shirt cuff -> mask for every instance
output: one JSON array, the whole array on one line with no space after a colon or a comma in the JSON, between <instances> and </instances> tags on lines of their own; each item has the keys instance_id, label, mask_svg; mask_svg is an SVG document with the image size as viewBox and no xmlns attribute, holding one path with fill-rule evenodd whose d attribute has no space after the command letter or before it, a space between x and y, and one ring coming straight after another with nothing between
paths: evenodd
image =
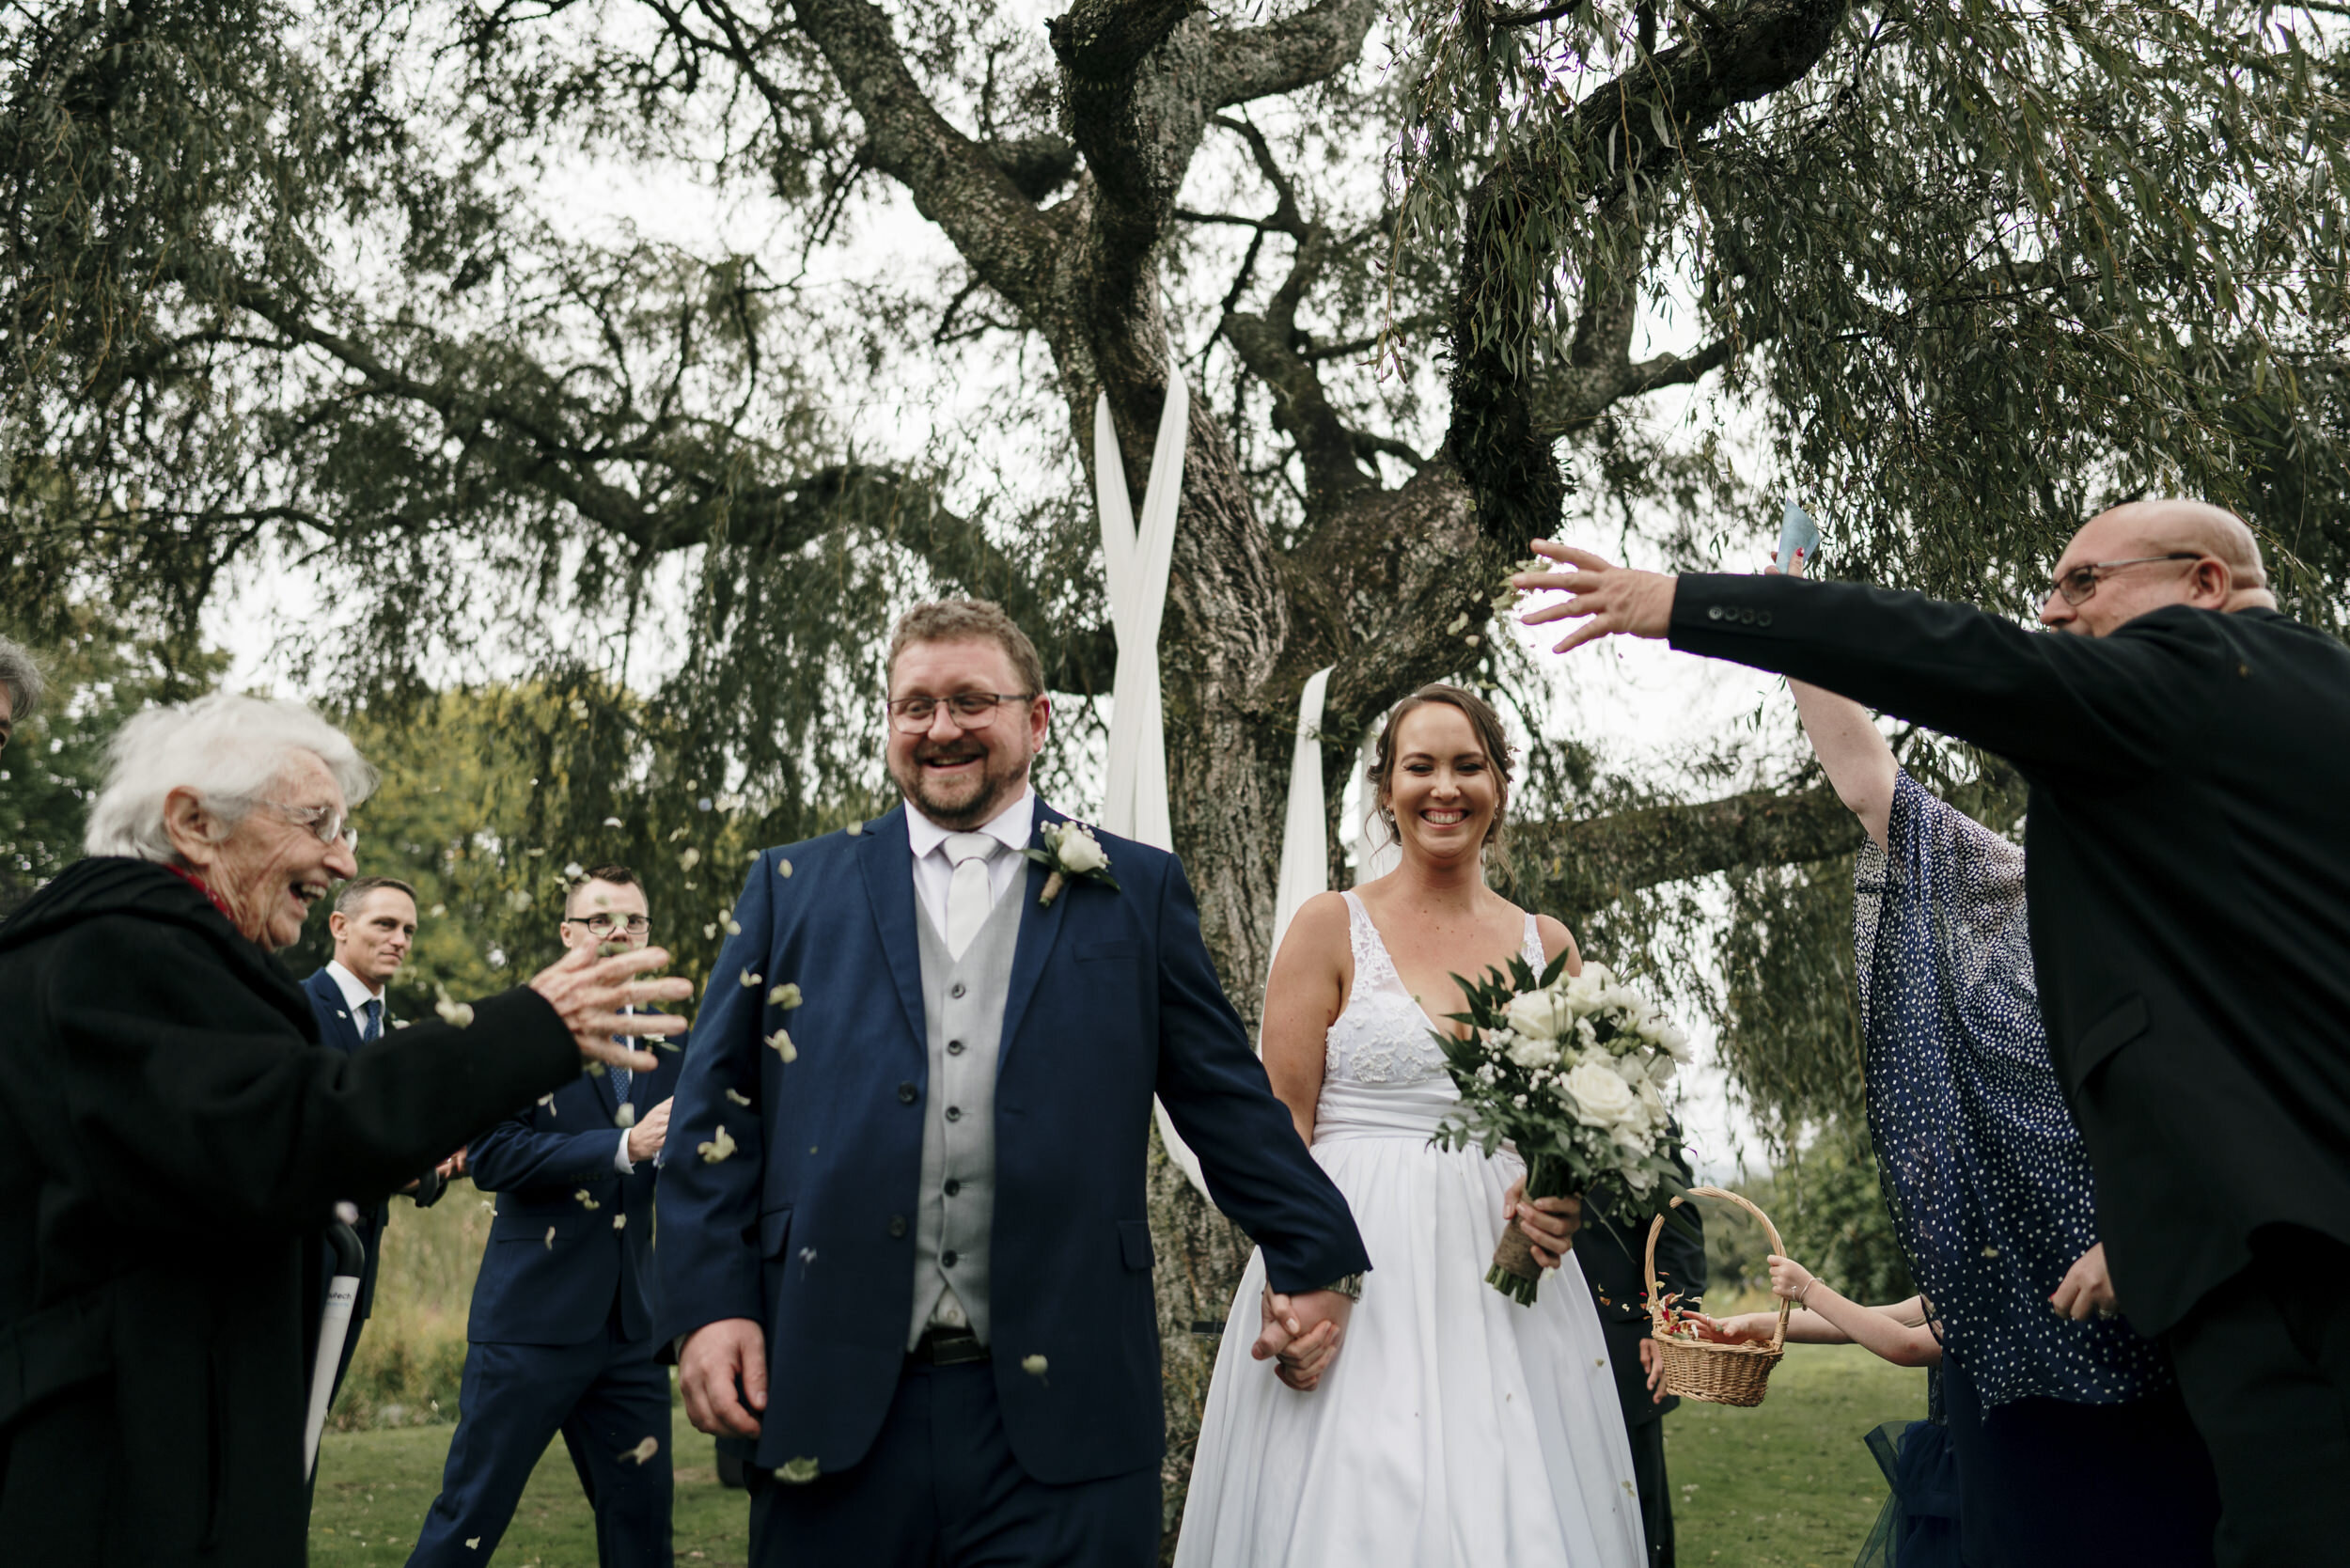
<instances>
[{"instance_id":1,"label":"shirt cuff","mask_svg":"<svg viewBox=\"0 0 2350 1568\"><path fill-rule=\"evenodd\" d=\"M633 1173L634 1164L628 1153L629 1132L624 1129L620 1134L613 1163L614 1168L619 1174L625 1175Z\"/></svg>"}]
</instances>

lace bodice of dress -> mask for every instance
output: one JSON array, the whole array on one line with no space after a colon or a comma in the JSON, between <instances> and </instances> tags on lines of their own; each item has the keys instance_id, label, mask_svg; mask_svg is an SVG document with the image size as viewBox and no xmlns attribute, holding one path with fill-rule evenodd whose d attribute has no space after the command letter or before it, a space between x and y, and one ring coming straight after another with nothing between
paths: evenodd
<instances>
[{"instance_id":1,"label":"lace bodice of dress","mask_svg":"<svg viewBox=\"0 0 2350 1568\"><path fill-rule=\"evenodd\" d=\"M1325 1034L1324 1081L1372 1085L1416 1085L1437 1079L1449 1089L1443 1052L1432 1035L1431 1018L1407 991L1379 933L1355 892L1343 893L1349 914L1354 979L1346 1006ZM1529 964L1539 972L1543 959L1534 916L1526 916L1522 950Z\"/></svg>"}]
</instances>

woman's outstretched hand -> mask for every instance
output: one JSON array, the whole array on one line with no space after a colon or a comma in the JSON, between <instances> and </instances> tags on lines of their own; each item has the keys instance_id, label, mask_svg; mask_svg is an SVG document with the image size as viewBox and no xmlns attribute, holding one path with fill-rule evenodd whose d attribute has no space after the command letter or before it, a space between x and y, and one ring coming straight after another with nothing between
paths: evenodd
<instances>
[{"instance_id":1,"label":"woman's outstretched hand","mask_svg":"<svg viewBox=\"0 0 2350 1568\"><path fill-rule=\"evenodd\" d=\"M1720 1343L1768 1342L1776 1331L1777 1316L1775 1312L1744 1313L1722 1319L1716 1319L1698 1312L1684 1313L1684 1320L1696 1327L1700 1339Z\"/></svg>"}]
</instances>

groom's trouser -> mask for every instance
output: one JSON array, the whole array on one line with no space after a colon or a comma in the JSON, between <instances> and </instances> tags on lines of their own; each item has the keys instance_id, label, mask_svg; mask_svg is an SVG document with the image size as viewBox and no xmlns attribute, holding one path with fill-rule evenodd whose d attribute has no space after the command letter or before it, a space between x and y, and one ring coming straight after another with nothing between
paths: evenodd
<instances>
[{"instance_id":1,"label":"groom's trouser","mask_svg":"<svg viewBox=\"0 0 2350 1568\"><path fill-rule=\"evenodd\" d=\"M2350 1541L2350 1247L2311 1231L2280 1228L2255 1237L2253 1265L2211 1292L2166 1336L2190 1415L2205 1442L2218 1478L2221 1504L2217 1557L2221 1568L2260 1568L2342 1560Z\"/></svg>"},{"instance_id":2,"label":"groom's trouser","mask_svg":"<svg viewBox=\"0 0 2350 1568\"><path fill-rule=\"evenodd\" d=\"M751 1469L751 1568L1149 1568L1157 1561L1161 1529L1161 1487L1157 1466L1086 1482L1053 1486L1027 1477L1016 1463L1004 1431L989 1362L939 1367L909 1361L875 1444L857 1465L800 1485L776 1482L765 1470Z\"/></svg>"},{"instance_id":3,"label":"groom's trouser","mask_svg":"<svg viewBox=\"0 0 2350 1568\"><path fill-rule=\"evenodd\" d=\"M594 1511L599 1561L606 1568L671 1568L672 1458L670 1392L666 1370L654 1362L652 1342L621 1335L617 1309L601 1335L577 1346L477 1343L469 1347L461 1386L460 1420L450 1443L442 1486L425 1519L408 1568L474 1568L490 1560L548 1442L560 1431ZM648 1435L659 1439L655 1453L640 1461L636 1452Z\"/></svg>"}]
</instances>

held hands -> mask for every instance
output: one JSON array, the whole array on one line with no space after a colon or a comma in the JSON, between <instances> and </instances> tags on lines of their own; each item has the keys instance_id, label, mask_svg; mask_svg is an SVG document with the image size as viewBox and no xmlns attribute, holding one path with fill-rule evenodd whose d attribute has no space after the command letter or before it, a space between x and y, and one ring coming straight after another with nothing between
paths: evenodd
<instances>
[{"instance_id":1,"label":"held hands","mask_svg":"<svg viewBox=\"0 0 2350 1568\"><path fill-rule=\"evenodd\" d=\"M2073 1263L2050 1298L2055 1312L2076 1321L2086 1319L2093 1312L2101 1318L2110 1318L2118 1313L2118 1302L2106 1263L2105 1248L2100 1241Z\"/></svg>"},{"instance_id":2,"label":"held hands","mask_svg":"<svg viewBox=\"0 0 2350 1568\"><path fill-rule=\"evenodd\" d=\"M634 978L667 964L669 956L664 949L651 947L598 958L592 948L576 949L527 982L555 1008L572 1035L583 1058L640 1072L656 1071L660 1060L649 1052L631 1050L619 1043L615 1035L665 1036L681 1032L687 1027L685 1019L665 1014L622 1015L621 1007L690 998L692 983L682 977Z\"/></svg>"},{"instance_id":3,"label":"held hands","mask_svg":"<svg viewBox=\"0 0 2350 1568\"><path fill-rule=\"evenodd\" d=\"M1535 1262L1543 1268L1559 1268L1580 1227L1580 1199L1572 1196L1527 1200L1524 1196L1525 1182L1522 1176L1505 1195L1504 1224L1515 1219L1531 1243Z\"/></svg>"},{"instance_id":4,"label":"held hands","mask_svg":"<svg viewBox=\"0 0 2350 1568\"><path fill-rule=\"evenodd\" d=\"M648 1111L629 1128L627 1136L628 1157L632 1163L642 1163L657 1156L664 1147L670 1118L671 1101L666 1097Z\"/></svg>"},{"instance_id":5,"label":"held hands","mask_svg":"<svg viewBox=\"0 0 2350 1568\"><path fill-rule=\"evenodd\" d=\"M1268 1285L1261 1295L1261 1332L1250 1352L1253 1359L1277 1359L1276 1374L1285 1386L1301 1392L1314 1389L1339 1352L1354 1302L1344 1293L1325 1290L1289 1295L1273 1292Z\"/></svg>"},{"instance_id":6,"label":"held hands","mask_svg":"<svg viewBox=\"0 0 2350 1568\"><path fill-rule=\"evenodd\" d=\"M761 1325L751 1319L726 1319L705 1325L687 1337L680 1354L680 1384L689 1419L697 1430L714 1435L757 1437L761 1430L758 1415L767 1404L767 1372Z\"/></svg>"},{"instance_id":7,"label":"held hands","mask_svg":"<svg viewBox=\"0 0 2350 1568\"><path fill-rule=\"evenodd\" d=\"M1663 638L1669 630L1677 579L1672 576L1619 567L1595 554L1544 540L1531 541L1534 553L1565 566L1565 571L1519 572L1511 579L1514 587L1528 590L1564 590L1571 596L1521 617L1523 623L1532 625L1571 619L1589 618L1553 650L1561 653L1602 636L1618 633L1650 638Z\"/></svg>"}]
</instances>

